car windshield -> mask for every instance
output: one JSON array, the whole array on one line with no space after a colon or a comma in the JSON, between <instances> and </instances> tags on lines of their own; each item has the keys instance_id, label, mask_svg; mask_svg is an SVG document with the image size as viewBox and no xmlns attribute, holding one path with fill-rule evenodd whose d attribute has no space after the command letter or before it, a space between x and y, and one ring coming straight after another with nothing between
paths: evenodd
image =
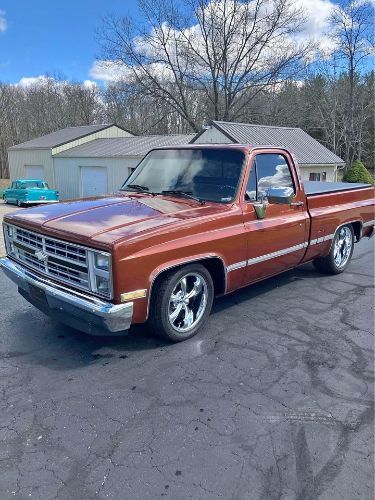
<instances>
[{"instance_id":1,"label":"car windshield","mask_svg":"<svg viewBox=\"0 0 375 500\"><path fill-rule=\"evenodd\" d=\"M123 191L130 191L149 192L155 194L168 194L194 197L200 200L227 203L231 202L235 197L244 162L245 156L243 152L238 150L212 149L201 149L153 150L141 162L122 187Z\"/></svg>"},{"instance_id":2,"label":"car windshield","mask_svg":"<svg viewBox=\"0 0 375 500\"><path fill-rule=\"evenodd\" d=\"M29 181L21 183L21 189L48 189L48 185L46 182L40 181Z\"/></svg>"}]
</instances>

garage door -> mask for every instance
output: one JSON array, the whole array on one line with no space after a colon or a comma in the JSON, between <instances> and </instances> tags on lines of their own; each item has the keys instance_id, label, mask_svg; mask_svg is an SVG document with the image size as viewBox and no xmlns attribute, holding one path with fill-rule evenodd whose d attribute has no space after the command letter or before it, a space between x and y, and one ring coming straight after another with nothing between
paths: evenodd
<instances>
[{"instance_id":1,"label":"garage door","mask_svg":"<svg viewBox=\"0 0 375 500\"><path fill-rule=\"evenodd\" d=\"M108 192L108 188L107 169L103 167L86 166L81 168L81 192L83 197L97 196L98 195L105 194Z\"/></svg>"},{"instance_id":2,"label":"garage door","mask_svg":"<svg viewBox=\"0 0 375 500\"><path fill-rule=\"evenodd\" d=\"M25 166L26 172L26 178L29 179L37 179L44 180L44 169L42 165L27 165Z\"/></svg>"}]
</instances>

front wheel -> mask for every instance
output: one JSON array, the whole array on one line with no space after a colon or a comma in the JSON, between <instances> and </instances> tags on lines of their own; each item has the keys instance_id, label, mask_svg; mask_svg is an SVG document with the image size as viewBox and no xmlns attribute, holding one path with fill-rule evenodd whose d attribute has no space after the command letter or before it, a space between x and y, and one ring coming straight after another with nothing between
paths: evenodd
<instances>
[{"instance_id":1,"label":"front wheel","mask_svg":"<svg viewBox=\"0 0 375 500\"><path fill-rule=\"evenodd\" d=\"M18 207L22 207L22 202L19 200L17 200L17 205Z\"/></svg>"},{"instance_id":2,"label":"front wheel","mask_svg":"<svg viewBox=\"0 0 375 500\"><path fill-rule=\"evenodd\" d=\"M8 203L8 201L6 197L3 197L3 203L6 204Z\"/></svg>"},{"instance_id":3,"label":"front wheel","mask_svg":"<svg viewBox=\"0 0 375 500\"><path fill-rule=\"evenodd\" d=\"M328 274L339 274L345 271L352 257L354 246L354 232L351 225L344 225L337 230L335 234L329 254L325 257L321 257L314 260L313 263L316 269L321 272Z\"/></svg>"},{"instance_id":4,"label":"front wheel","mask_svg":"<svg viewBox=\"0 0 375 500\"><path fill-rule=\"evenodd\" d=\"M194 336L206 321L210 313L214 296L214 288L211 276L207 269L199 264L191 264L177 270L166 273L154 286L149 320L149 326L156 334L174 342L179 342Z\"/></svg>"}]
</instances>

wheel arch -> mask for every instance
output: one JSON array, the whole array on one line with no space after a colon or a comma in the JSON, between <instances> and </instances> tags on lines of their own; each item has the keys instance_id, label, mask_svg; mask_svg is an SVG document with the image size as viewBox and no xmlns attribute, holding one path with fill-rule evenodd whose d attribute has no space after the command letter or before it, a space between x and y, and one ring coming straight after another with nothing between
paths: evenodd
<instances>
[{"instance_id":1,"label":"wheel arch","mask_svg":"<svg viewBox=\"0 0 375 500\"><path fill-rule=\"evenodd\" d=\"M176 270L190 264L201 264L207 269L211 276L214 286L214 295L217 296L225 294L227 286L227 277L226 266L223 258L216 255L211 255L207 256L202 256L180 262L167 264L160 269L155 270L151 278L148 296L147 309L147 320L149 315L152 296L158 281L167 273L172 270Z\"/></svg>"}]
</instances>

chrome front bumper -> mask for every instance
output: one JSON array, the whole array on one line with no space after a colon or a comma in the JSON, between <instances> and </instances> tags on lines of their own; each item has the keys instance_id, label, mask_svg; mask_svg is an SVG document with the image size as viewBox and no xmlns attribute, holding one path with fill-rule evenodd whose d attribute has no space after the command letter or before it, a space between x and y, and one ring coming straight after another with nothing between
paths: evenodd
<instances>
[{"instance_id":1,"label":"chrome front bumper","mask_svg":"<svg viewBox=\"0 0 375 500\"><path fill-rule=\"evenodd\" d=\"M21 295L33 305L46 314L72 327L93 335L104 335L108 333L115 334L129 329L132 321L133 311L133 301L117 305L74 291L43 278L14 262L9 257L0 258L0 266L8 277L16 284Z\"/></svg>"}]
</instances>

